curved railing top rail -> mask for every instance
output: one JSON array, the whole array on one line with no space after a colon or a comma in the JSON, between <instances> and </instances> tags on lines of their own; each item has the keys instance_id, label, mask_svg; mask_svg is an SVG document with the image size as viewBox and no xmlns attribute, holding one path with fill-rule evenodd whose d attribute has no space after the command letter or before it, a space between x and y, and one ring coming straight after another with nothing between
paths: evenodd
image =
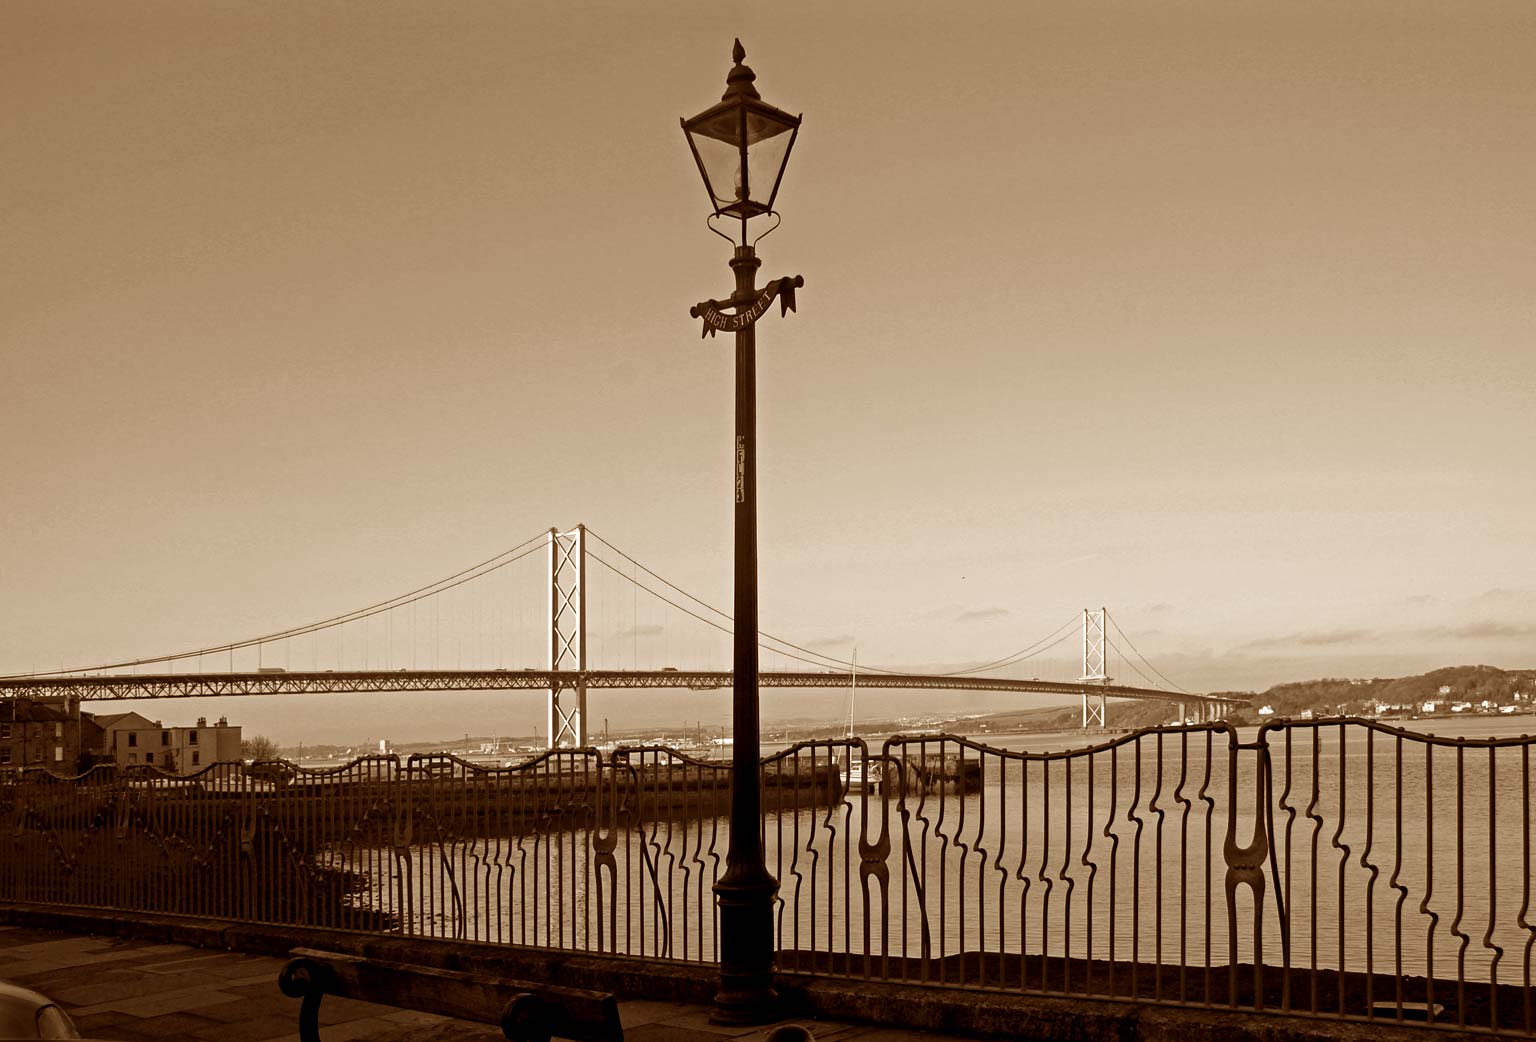
<instances>
[{"instance_id":1,"label":"curved railing top rail","mask_svg":"<svg viewBox=\"0 0 1536 1042\"><path fill-rule=\"evenodd\" d=\"M1479 738L1474 737L1435 735L1399 727L1362 717L1329 717L1311 720L1290 718L1267 722L1259 726L1258 737L1261 742L1272 732L1291 732L1304 729L1319 730L1330 727L1357 726L1371 731L1430 745L1457 747L1491 748L1536 744L1536 734Z\"/></svg>"},{"instance_id":2,"label":"curved railing top rail","mask_svg":"<svg viewBox=\"0 0 1536 1042\"><path fill-rule=\"evenodd\" d=\"M1143 737L1160 734L1186 735L1206 732L1227 734L1230 746L1237 746L1237 729L1225 722L1218 721L1197 725L1162 725L1138 729L1091 745L1067 749L1038 751L1002 749L966 736L947 734L894 734L884 741L882 755L889 756L891 747L943 742L1007 759L1038 761L1067 759L1090 756L1133 743Z\"/></svg>"},{"instance_id":3,"label":"curved railing top rail","mask_svg":"<svg viewBox=\"0 0 1536 1042\"><path fill-rule=\"evenodd\" d=\"M558 760L632 764L637 755L664 754L675 762L701 768L730 770L729 761L703 758L669 745L620 745L608 751L592 746L546 750L516 764L486 765L450 753L368 754L335 766L309 766L278 758L250 762L217 761L189 774L170 773L157 765L98 764L78 774L60 774L45 766L24 767L0 773L0 784L26 778L66 781L117 778L130 781L153 780L166 783L190 783L227 771L232 764L258 777L263 769L280 771L292 778L326 779L355 773L374 764L406 777L428 764L443 763L477 776L502 775L543 768ZM1221 720L1197 725L1164 725L1142 728L1076 748L1049 750L1017 750L1001 748L969 736L949 733L897 733L883 740L879 756L891 757L893 748L944 744L1010 760L1051 761L1089 757L1157 735L1191 736L1203 733L1227 736L1229 749L1239 744L1237 727ZM1360 717L1332 717L1312 720L1286 719L1266 722L1258 727L1256 744L1263 745L1270 734L1353 728L1438 747L1486 748L1536 746L1536 734L1481 738L1430 734ZM857 748L867 757L873 756L867 739L856 737L805 740L760 758L767 766L810 751Z\"/></svg>"}]
</instances>

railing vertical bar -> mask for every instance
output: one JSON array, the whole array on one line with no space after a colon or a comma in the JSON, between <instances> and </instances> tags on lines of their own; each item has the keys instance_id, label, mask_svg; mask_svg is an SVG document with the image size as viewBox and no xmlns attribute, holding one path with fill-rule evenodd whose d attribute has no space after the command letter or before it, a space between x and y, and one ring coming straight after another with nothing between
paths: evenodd
<instances>
[{"instance_id":1,"label":"railing vertical bar","mask_svg":"<svg viewBox=\"0 0 1536 1042\"><path fill-rule=\"evenodd\" d=\"M1020 882L1020 924L1019 931L1020 943L1019 986L1021 990L1028 990L1028 959L1029 899L1031 884L1027 870L1027 862L1030 839L1029 829L1030 817L1030 759L1026 756L1021 762L1020 835L1020 849L1014 878Z\"/></svg>"},{"instance_id":2,"label":"railing vertical bar","mask_svg":"<svg viewBox=\"0 0 1536 1042\"><path fill-rule=\"evenodd\" d=\"M711 958L718 940L718 927L715 920L715 906L713 898L713 885L716 880L715 861L718 823L721 819L722 768L714 766L707 771L701 769L698 774L697 795L700 810L695 857L698 867L700 880L696 899L699 927L701 931L708 930L710 944L706 946L702 932L700 938L699 954L701 959ZM708 852L711 860L706 860L705 822L709 823Z\"/></svg>"},{"instance_id":3,"label":"railing vertical bar","mask_svg":"<svg viewBox=\"0 0 1536 1042\"><path fill-rule=\"evenodd\" d=\"M1337 873L1337 907L1338 961L1336 975L1336 1015L1346 1015L1346 1001L1345 982L1347 970L1346 957L1347 910L1345 897L1346 885L1346 871L1350 852L1347 844L1342 842L1348 811L1348 752L1347 748L1348 723L1337 724L1338 741L1338 821L1329 845L1340 852Z\"/></svg>"},{"instance_id":4,"label":"railing vertical bar","mask_svg":"<svg viewBox=\"0 0 1536 1042\"><path fill-rule=\"evenodd\" d=\"M1097 863L1093 856L1094 836L1094 812L1096 781L1094 762L1097 752L1090 752L1084 761L1084 775L1086 791L1086 807L1083 851L1080 857L1080 866L1086 870L1084 909L1085 952L1084 995L1092 993L1092 969L1094 962L1094 924L1095 918L1094 891L1097 872Z\"/></svg>"},{"instance_id":5,"label":"railing vertical bar","mask_svg":"<svg viewBox=\"0 0 1536 1042\"><path fill-rule=\"evenodd\" d=\"M1114 826L1117 810L1119 784L1118 779L1118 759L1119 745L1110 748L1109 802L1102 834L1109 840L1109 905L1107 918L1108 936L1108 972L1106 986L1108 995L1112 997L1116 995L1115 980L1118 955L1116 942L1117 908L1117 872L1119 835Z\"/></svg>"},{"instance_id":6,"label":"railing vertical bar","mask_svg":"<svg viewBox=\"0 0 1536 1042\"><path fill-rule=\"evenodd\" d=\"M788 869L795 879L793 898L798 908L800 900L801 874L799 865L801 850L801 823L799 814L791 814L790 818L791 830L790 858ZM814 861L809 871L810 907L810 919L808 926L812 956L817 950L816 910L817 880ZM782 834L782 823L785 817L784 808L784 792L781 785L775 795L775 806ZM799 917L797 913L794 917L793 934L797 951L800 943L800 930ZM781 898L788 879L781 874ZM782 840L780 846L780 858L784 857ZM794 754L798 759L798 751Z\"/></svg>"},{"instance_id":7,"label":"railing vertical bar","mask_svg":"<svg viewBox=\"0 0 1536 1042\"><path fill-rule=\"evenodd\" d=\"M838 808L842 814L843 904L844 912L844 949L848 954L848 966L851 973L853 966L853 906L852 902L853 862L852 822L853 802L847 798L842 781L837 775L838 768L835 762L833 749L829 746L828 755L829 784L833 786L833 793L840 802ZM843 746L842 758L844 762L852 763L852 746L845 742ZM864 948L865 976L869 975L869 949L866 941Z\"/></svg>"},{"instance_id":8,"label":"railing vertical bar","mask_svg":"<svg viewBox=\"0 0 1536 1042\"><path fill-rule=\"evenodd\" d=\"M963 780L955 792L959 793L957 819L952 829L954 849L959 853L955 870L955 889L957 900L957 983L967 983L967 969L965 961L967 930L972 914L967 905L967 888L968 862L971 849L965 840L968 801L964 797ZM939 768L939 793L941 809L950 805L949 781L948 774L949 758L946 754L941 757ZM960 778L964 777L966 746L960 745L956 754L955 769ZM942 866L948 876L949 859L945 858ZM947 746L941 743L941 750Z\"/></svg>"},{"instance_id":9,"label":"railing vertical bar","mask_svg":"<svg viewBox=\"0 0 1536 1042\"><path fill-rule=\"evenodd\" d=\"M1529 933L1524 952L1524 992L1523 999L1524 1027L1527 1034L1536 1034L1536 1019L1533 1008L1532 956L1536 945L1536 924L1530 920L1532 884L1531 828L1532 812L1532 781L1530 769L1530 743L1521 746L1522 833L1523 895L1518 924Z\"/></svg>"},{"instance_id":10,"label":"railing vertical bar","mask_svg":"<svg viewBox=\"0 0 1536 1042\"><path fill-rule=\"evenodd\" d=\"M1398 892L1394 910L1394 991L1395 1019L1401 1022L1404 1018L1403 915L1403 907L1409 893L1408 887L1399 881L1403 865L1403 809L1405 794L1403 783L1403 767L1404 741L1401 735L1395 737L1394 769L1395 773L1394 790L1394 869L1388 885Z\"/></svg>"},{"instance_id":11,"label":"railing vertical bar","mask_svg":"<svg viewBox=\"0 0 1536 1042\"><path fill-rule=\"evenodd\" d=\"M1155 753L1156 784L1147 808L1156 815L1155 841L1155 863L1157 867L1154 885L1154 971L1153 996L1156 1001L1162 1001L1163 955L1163 882L1164 870L1163 843L1165 812L1160 802L1162 795L1164 768L1164 732L1160 729L1156 732Z\"/></svg>"},{"instance_id":12,"label":"railing vertical bar","mask_svg":"<svg viewBox=\"0 0 1536 1042\"><path fill-rule=\"evenodd\" d=\"M1497 782L1497 767L1496 748L1490 744L1488 748L1488 865L1489 877L1487 925L1482 944L1494 953L1489 965L1489 1029L1497 1033L1500 1027L1498 969L1504 950L1491 942L1498 917L1497 825L1496 806Z\"/></svg>"},{"instance_id":13,"label":"railing vertical bar","mask_svg":"<svg viewBox=\"0 0 1536 1042\"><path fill-rule=\"evenodd\" d=\"M1431 910L1430 903L1433 897L1434 857L1434 744L1425 743L1425 861L1426 865L1424 894L1419 907L1420 914L1427 917L1425 958L1426 1006L1432 1010L1434 1006L1435 967L1434 962L1434 933L1439 915Z\"/></svg>"},{"instance_id":14,"label":"railing vertical bar","mask_svg":"<svg viewBox=\"0 0 1536 1042\"><path fill-rule=\"evenodd\" d=\"M1465 957L1470 938L1460 930L1465 908L1465 744L1459 740L1455 747L1456 759L1456 914L1450 928L1451 934L1460 939L1457 954L1457 1023L1459 1027L1466 1027L1465 986L1466 982Z\"/></svg>"},{"instance_id":15,"label":"railing vertical bar","mask_svg":"<svg viewBox=\"0 0 1536 1042\"><path fill-rule=\"evenodd\" d=\"M1051 794L1050 759L1042 759L1042 800L1041 855L1037 876L1041 886L1041 903L1040 934L1041 942L1040 991L1049 991L1049 980L1048 975L1050 946L1049 937L1050 901L1053 887L1047 873L1050 850L1051 812L1052 803Z\"/></svg>"},{"instance_id":16,"label":"railing vertical bar","mask_svg":"<svg viewBox=\"0 0 1536 1042\"><path fill-rule=\"evenodd\" d=\"M931 783L927 770L929 741L925 738L918 742L917 770L918 802L917 818L922 823L920 856L918 863L920 878L919 892L923 897L925 921L931 913L936 915L938 940L935 960L931 935L923 955L923 979L927 981L931 966L938 970L935 979L941 984L946 982L946 969L944 963L946 952L947 922L945 910L946 891L943 858L946 847L943 841L943 805L941 800L937 819L931 826L927 817ZM932 892L929 886L929 858L928 845L930 833L940 841L940 862L938 870L938 908L930 913Z\"/></svg>"},{"instance_id":17,"label":"railing vertical bar","mask_svg":"<svg viewBox=\"0 0 1536 1042\"><path fill-rule=\"evenodd\" d=\"M917 904L919 916L926 916L914 851L912 811L907 802L907 746L905 742L893 746L889 741L883 745L882 755L891 757L884 765L884 770L894 769L896 790L894 804L900 827L900 853L896 856L900 877L898 883L901 908L901 961L899 965L899 979L905 981L912 976L912 905ZM924 941L926 937L926 921L920 923L917 935L921 957L917 961L920 976L928 954ZM888 774L882 778L887 784L891 780Z\"/></svg>"},{"instance_id":18,"label":"railing vertical bar","mask_svg":"<svg viewBox=\"0 0 1536 1042\"><path fill-rule=\"evenodd\" d=\"M1213 845L1215 798L1209 794L1215 755L1214 737L1216 731L1208 728L1205 732L1205 765L1199 797L1206 805L1204 832L1204 894L1203 899L1204 917L1203 1000L1205 1005L1212 1006L1215 1001L1212 977L1213 901L1213 876L1214 868Z\"/></svg>"},{"instance_id":19,"label":"railing vertical bar","mask_svg":"<svg viewBox=\"0 0 1536 1042\"><path fill-rule=\"evenodd\" d=\"M1319 727L1311 729L1312 740L1311 759L1311 797L1305 814L1313 823L1310 847L1309 897L1310 901L1309 933L1310 949L1309 975L1310 981L1310 998L1309 1011L1315 1015L1319 1010L1318 963L1318 845L1323 819L1316 812L1320 796L1320 780L1321 740Z\"/></svg>"},{"instance_id":20,"label":"railing vertical bar","mask_svg":"<svg viewBox=\"0 0 1536 1042\"><path fill-rule=\"evenodd\" d=\"M924 740L921 747L923 751L920 762L925 771L924 794L925 806L929 795L937 796L938 813L934 826L934 835L938 842L938 863L937 870L939 878L938 925L939 942L938 961L940 983L948 983L949 925L949 899L952 888L950 884L949 861L948 803L943 789L942 770L948 738L937 738L939 752L932 760L927 753L928 742ZM940 776L936 787L934 773ZM925 848L924 866L926 871L927 860Z\"/></svg>"},{"instance_id":21,"label":"railing vertical bar","mask_svg":"<svg viewBox=\"0 0 1536 1042\"><path fill-rule=\"evenodd\" d=\"M1183 795L1187 779L1189 755L1188 741L1189 732L1180 719L1180 769L1179 780L1174 793L1174 800L1183 808L1180 819L1179 855L1179 915L1178 919L1179 939L1179 1003L1188 1002L1188 988L1187 971L1189 959L1188 944L1188 837L1189 815L1193 804Z\"/></svg>"},{"instance_id":22,"label":"railing vertical bar","mask_svg":"<svg viewBox=\"0 0 1536 1042\"><path fill-rule=\"evenodd\" d=\"M1139 974L1138 970L1140 941L1140 895L1141 891L1140 868L1140 858L1143 821L1135 812L1140 801L1142 769L1142 735L1137 735L1133 741L1134 757L1133 791L1127 807L1127 820L1134 823L1132 842L1132 901L1130 994L1132 998L1138 997L1140 992Z\"/></svg>"},{"instance_id":23,"label":"railing vertical bar","mask_svg":"<svg viewBox=\"0 0 1536 1042\"><path fill-rule=\"evenodd\" d=\"M538 817L535 823L535 869L537 876L534 891L543 898L535 912L535 921L543 923L543 945L550 948L555 924L551 921L557 917L554 911L556 862L554 848L559 837L551 835L549 817L551 810L559 803L557 767L561 753L552 752L543 759L539 773Z\"/></svg>"},{"instance_id":24,"label":"railing vertical bar","mask_svg":"<svg viewBox=\"0 0 1536 1042\"><path fill-rule=\"evenodd\" d=\"M1075 884L1069 873L1070 860L1072 852L1073 795L1072 772L1073 756L1062 759L1064 775L1065 809L1063 817L1062 863L1059 875L1063 882L1063 954L1062 961L1063 973L1061 992L1068 993L1071 989L1072 942L1071 915Z\"/></svg>"},{"instance_id":25,"label":"railing vertical bar","mask_svg":"<svg viewBox=\"0 0 1536 1042\"><path fill-rule=\"evenodd\" d=\"M1375 1019L1375 979L1374 938L1375 890L1378 872L1370 860L1374 842L1375 824L1375 730L1366 729L1366 766L1365 789L1366 811L1366 839L1361 855L1361 863L1370 873L1366 889L1365 934L1366 939L1365 952L1366 977L1365 984L1365 1011L1368 1019Z\"/></svg>"},{"instance_id":26,"label":"railing vertical bar","mask_svg":"<svg viewBox=\"0 0 1536 1042\"><path fill-rule=\"evenodd\" d=\"M1284 881L1276 880L1277 891L1283 887L1285 916L1290 920L1281 924L1282 958L1281 1009L1288 1012L1294 1010L1292 990L1292 927L1294 923L1293 886L1293 830L1297 809L1289 802L1294 779L1293 729L1287 728L1284 733L1285 737L1284 763L1286 780L1277 804L1286 814L1284 846Z\"/></svg>"},{"instance_id":27,"label":"railing vertical bar","mask_svg":"<svg viewBox=\"0 0 1536 1042\"><path fill-rule=\"evenodd\" d=\"M975 842L978 858L976 875L977 907L976 917L978 949L978 983L982 988L987 986L987 952L985 924L987 920L986 883L985 874L987 866L985 845L986 803L987 787L985 783L986 771L986 758L983 750L977 749L978 785L979 790ZM962 798L964 803L965 773L962 768L961 776Z\"/></svg>"}]
</instances>

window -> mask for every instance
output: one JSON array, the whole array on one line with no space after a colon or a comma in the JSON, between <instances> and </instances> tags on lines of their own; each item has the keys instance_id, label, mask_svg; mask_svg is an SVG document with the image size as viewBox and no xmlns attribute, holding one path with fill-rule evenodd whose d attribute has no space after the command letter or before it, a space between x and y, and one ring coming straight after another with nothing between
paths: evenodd
<instances>
[{"instance_id":1,"label":"window","mask_svg":"<svg viewBox=\"0 0 1536 1042\"><path fill-rule=\"evenodd\" d=\"M11 763L11 749L9 745L0 747L0 764L5 764L7 765Z\"/></svg>"},{"instance_id":2,"label":"window","mask_svg":"<svg viewBox=\"0 0 1536 1042\"><path fill-rule=\"evenodd\" d=\"M161 733L161 742L162 746L166 746L170 744L170 732L163 730Z\"/></svg>"},{"instance_id":3,"label":"window","mask_svg":"<svg viewBox=\"0 0 1536 1042\"><path fill-rule=\"evenodd\" d=\"M196 750L193 750L191 756L191 762L193 766L200 766L200 752Z\"/></svg>"},{"instance_id":4,"label":"window","mask_svg":"<svg viewBox=\"0 0 1536 1042\"><path fill-rule=\"evenodd\" d=\"M154 752L145 752L145 763L149 764L154 762Z\"/></svg>"},{"instance_id":5,"label":"window","mask_svg":"<svg viewBox=\"0 0 1536 1042\"><path fill-rule=\"evenodd\" d=\"M64 755L64 749L62 745L56 745L54 749L54 762L59 763L63 761Z\"/></svg>"},{"instance_id":6,"label":"window","mask_svg":"<svg viewBox=\"0 0 1536 1042\"><path fill-rule=\"evenodd\" d=\"M198 734L196 730L190 730L188 733L188 744L196 745L198 741Z\"/></svg>"},{"instance_id":7,"label":"window","mask_svg":"<svg viewBox=\"0 0 1536 1042\"><path fill-rule=\"evenodd\" d=\"M137 763L137 753L128 753L128 762L132 764L133 763Z\"/></svg>"},{"instance_id":8,"label":"window","mask_svg":"<svg viewBox=\"0 0 1536 1042\"><path fill-rule=\"evenodd\" d=\"M131 748L137 746L137 734L134 732L128 732L128 746Z\"/></svg>"},{"instance_id":9,"label":"window","mask_svg":"<svg viewBox=\"0 0 1536 1042\"><path fill-rule=\"evenodd\" d=\"M62 722L55 722L54 737L60 739L63 735L63 726Z\"/></svg>"},{"instance_id":10,"label":"window","mask_svg":"<svg viewBox=\"0 0 1536 1042\"><path fill-rule=\"evenodd\" d=\"M11 736L11 731L12 727L11 723L0 723L0 739L9 739Z\"/></svg>"}]
</instances>

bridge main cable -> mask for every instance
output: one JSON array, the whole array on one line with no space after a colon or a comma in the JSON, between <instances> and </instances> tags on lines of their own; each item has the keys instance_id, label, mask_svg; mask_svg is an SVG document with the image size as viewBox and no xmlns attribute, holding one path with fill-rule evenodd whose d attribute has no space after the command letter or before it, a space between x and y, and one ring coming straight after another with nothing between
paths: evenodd
<instances>
[{"instance_id":1,"label":"bridge main cable","mask_svg":"<svg viewBox=\"0 0 1536 1042\"><path fill-rule=\"evenodd\" d=\"M541 533L512 548L433 583L351 612L285 630L220 645L157 656L93 665L45 671L0 675L0 680L27 678L56 677L180 661L227 653L322 631L364 619L432 597L496 571L528 556L542 548L545 535Z\"/></svg>"}]
</instances>

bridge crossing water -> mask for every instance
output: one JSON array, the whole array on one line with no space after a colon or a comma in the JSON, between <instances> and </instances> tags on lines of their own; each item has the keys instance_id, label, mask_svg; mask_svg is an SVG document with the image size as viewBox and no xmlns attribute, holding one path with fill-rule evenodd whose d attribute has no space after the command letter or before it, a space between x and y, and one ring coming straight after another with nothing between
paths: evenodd
<instances>
[{"instance_id":1,"label":"bridge crossing water","mask_svg":"<svg viewBox=\"0 0 1536 1042\"><path fill-rule=\"evenodd\" d=\"M590 689L728 689L732 617L653 571L584 526L542 534L450 576L360 609L275 632L211 646L69 669L0 677L0 697L71 697L87 700L368 692L544 690L548 698L548 740L551 748L588 745L586 695ZM1082 700L1084 725L1104 726L1106 698L1148 700L1179 706L1179 719L1217 720L1242 699L1183 691L1146 660L1105 608L1070 617L1047 636L989 662L936 672L858 663L770 634L758 635L765 662L759 683L766 688L846 688L987 691L1026 695L1077 696ZM1109 673L1112 653L1144 683L1116 683ZM1065 654L1080 632L1081 655Z\"/></svg>"}]
</instances>

